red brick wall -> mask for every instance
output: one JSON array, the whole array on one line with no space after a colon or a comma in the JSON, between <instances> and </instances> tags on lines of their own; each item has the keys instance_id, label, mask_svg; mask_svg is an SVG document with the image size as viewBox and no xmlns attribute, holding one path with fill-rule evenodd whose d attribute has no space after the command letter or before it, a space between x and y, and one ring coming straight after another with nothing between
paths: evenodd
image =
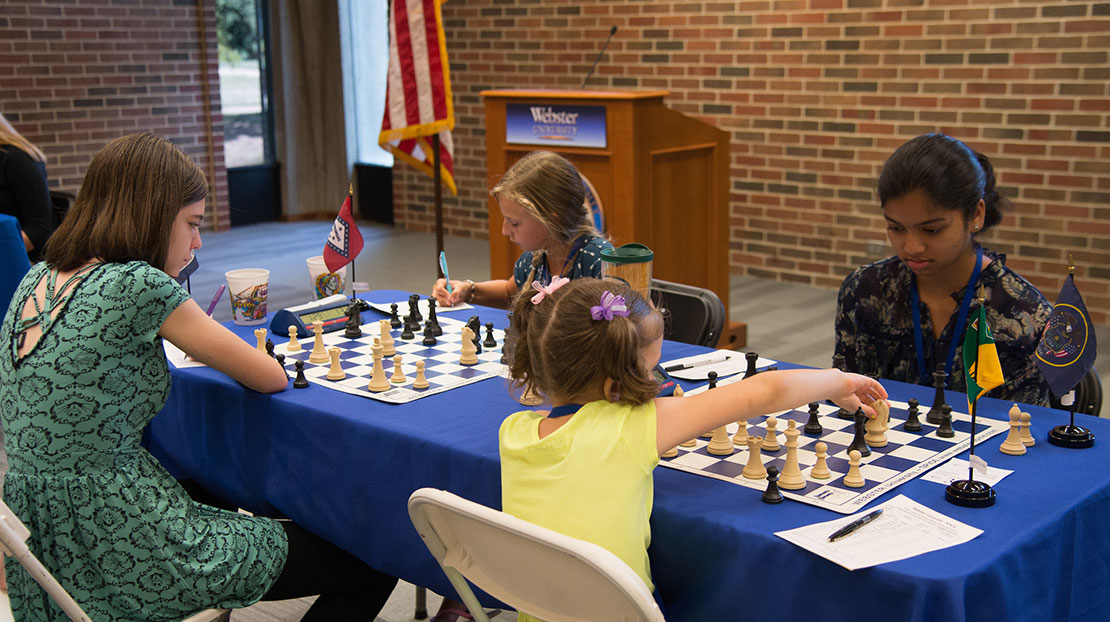
<instances>
[{"instance_id":1,"label":"red brick wall","mask_svg":"<svg viewBox=\"0 0 1110 622\"><path fill-rule=\"evenodd\" d=\"M1089 1L915 0L793 0L666 2L535 0L457 0L444 4L456 113L456 176L461 196L446 199L448 234L485 237L486 189L482 103L477 92L490 88L577 88L613 24L620 28L589 86L597 88L667 89L669 106L732 132L730 266L735 273L834 288L851 268L889 253L873 187L881 163L901 142L924 132L943 131L990 155L998 171L1001 190L1017 207L983 242L1009 255L1008 263L1054 299L1065 274L1067 251L1074 253L1078 283L1096 324L1110 321L1110 3ZM431 183L404 164L397 164L395 188L398 220L411 229L431 228Z\"/></svg>"},{"instance_id":2,"label":"red brick wall","mask_svg":"<svg viewBox=\"0 0 1110 622\"><path fill-rule=\"evenodd\" d=\"M109 140L127 134L148 130L172 139L205 170L213 187L208 224L225 228L228 222L226 170L223 163L223 124L220 109L214 1L204 0L204 50L196 0L148 0L141 3L106 0L4 0L0 5L0 110L20 131L46 153L51 188L77 192L90 158ZM206 96L202 77L206 70L211 91ZM206 122L205 102L211 114L211 133Z\"/></svg>"}]
</instances>

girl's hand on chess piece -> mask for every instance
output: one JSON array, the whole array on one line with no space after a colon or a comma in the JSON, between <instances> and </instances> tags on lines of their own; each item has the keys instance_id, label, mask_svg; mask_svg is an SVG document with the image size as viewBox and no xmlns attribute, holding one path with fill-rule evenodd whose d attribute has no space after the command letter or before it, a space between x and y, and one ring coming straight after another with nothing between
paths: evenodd
<instances>
[{"instance_id":1,"label":"girl's hand on chess piece","mask_svg":"<svg viewBox=\"0 0 1110 622\"><path fill-rule=\"evenodd\" d=\"M842 385L840 392L832 394L828 398L838 406L852 412L861 407L868 418L873 418L880 416L873 406L876 401L885 400L888 396L887 392L877 380L856 373L839 372L842 377Z\"/></svg>"}]
</instances>

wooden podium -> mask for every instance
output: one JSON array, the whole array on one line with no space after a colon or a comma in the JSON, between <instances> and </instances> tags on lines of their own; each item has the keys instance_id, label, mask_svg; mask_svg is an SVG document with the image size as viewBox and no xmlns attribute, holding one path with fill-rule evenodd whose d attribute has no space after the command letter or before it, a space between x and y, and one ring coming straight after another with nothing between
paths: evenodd
<instances>
[{"instance_id":1,"label":"wooden podium","mask_svg":"<svg viewBox=\"0 0 1110 622\"><path fill-rule=\"evenodd\" d=\"M487 173L490 187L521 156L538 149L555 151L568 158L590 182L602 206L606 231L615 246L637 241L654 250L653 277L714 290L724 304L727 318L729 307L728 217L729 173L729 133L667 108L662 101L668 91L591 91L489 90L480 92L485 99L486 123ZM509 278L520 250L501 234L502 219L496 203L491 196L489 214L491 278ZM746 345L746 324L727 321L719 347L737 348Z\"/></svg>"}]
</instances>

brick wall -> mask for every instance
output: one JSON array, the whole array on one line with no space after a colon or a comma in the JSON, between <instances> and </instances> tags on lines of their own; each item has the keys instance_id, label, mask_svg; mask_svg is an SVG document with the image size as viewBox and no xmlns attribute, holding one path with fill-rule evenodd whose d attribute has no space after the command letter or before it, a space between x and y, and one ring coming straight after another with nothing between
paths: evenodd
<instances>
[{"instance_id":1,"label":"brick wall","mask_svg":"<svg viewBox=\"0 0 1110 622\"><path fill-rule=\"evenodd\" d=\"M836 288L849 269L889 253L873 187L881 163L901 142L924 132L943 131L990 155L999 173L1000 188L1017 207L983 242L1008 254L1008 263L1054 299L1066 270L1066 252L1074 253L1078 283L1096 324L1110 324L1110 3L1086 1L916 0L776 0L729 2L631 2L624 0L459 0L443 5L456 107L456 176L461 195L446 198L448 234L485 237L487 207L482 104L477 92L489 88L577 88L613 24L620 28L589 86L596 88L667 89L669 106L732 132L730 266L735 273ZM431 228L431 183L405 164L397 164L395 190L398 220L410 229Z\"/></svg>"},{"instance_id":2,"label":"brick wall","mask_svg":"<svg viewBox=\"0 0 1110 622\"><path fill-rule=\"evenodd\" d=\"M225 228L228 222L226 170L223 163L223 124L220 109L214 1L205 0L203 32L198 21L197 0L147 0L141 3L106 0L4 0L0 5L0 110L22 133L46 153L51 188L76 192L91 158L107 141L123 135L148 130L172 139L204 169L213 187L208 224ZM210 91L205 93L203 74L207 72ZM211 116L211 133L206 118L205 101Z\"/></svg>"}]
</instances>

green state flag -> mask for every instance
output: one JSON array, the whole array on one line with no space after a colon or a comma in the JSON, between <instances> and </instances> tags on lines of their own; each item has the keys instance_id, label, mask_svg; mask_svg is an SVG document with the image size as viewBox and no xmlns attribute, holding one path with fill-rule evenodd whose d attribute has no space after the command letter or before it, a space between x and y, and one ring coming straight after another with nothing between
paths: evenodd
<instances>
[{"instance_id":1,"label":"green state flag","mask_svg":"<svg viewBox=\"0 0 1110 622\"><path fill-rule=\"evenodd\" d=\"M993 388L1005 382L993 337L987 324L984 306L980 305L977 318L973 319L968 328L965 338L962 351L969 408L980 397Z\"/></svg>"}]
</instances>

